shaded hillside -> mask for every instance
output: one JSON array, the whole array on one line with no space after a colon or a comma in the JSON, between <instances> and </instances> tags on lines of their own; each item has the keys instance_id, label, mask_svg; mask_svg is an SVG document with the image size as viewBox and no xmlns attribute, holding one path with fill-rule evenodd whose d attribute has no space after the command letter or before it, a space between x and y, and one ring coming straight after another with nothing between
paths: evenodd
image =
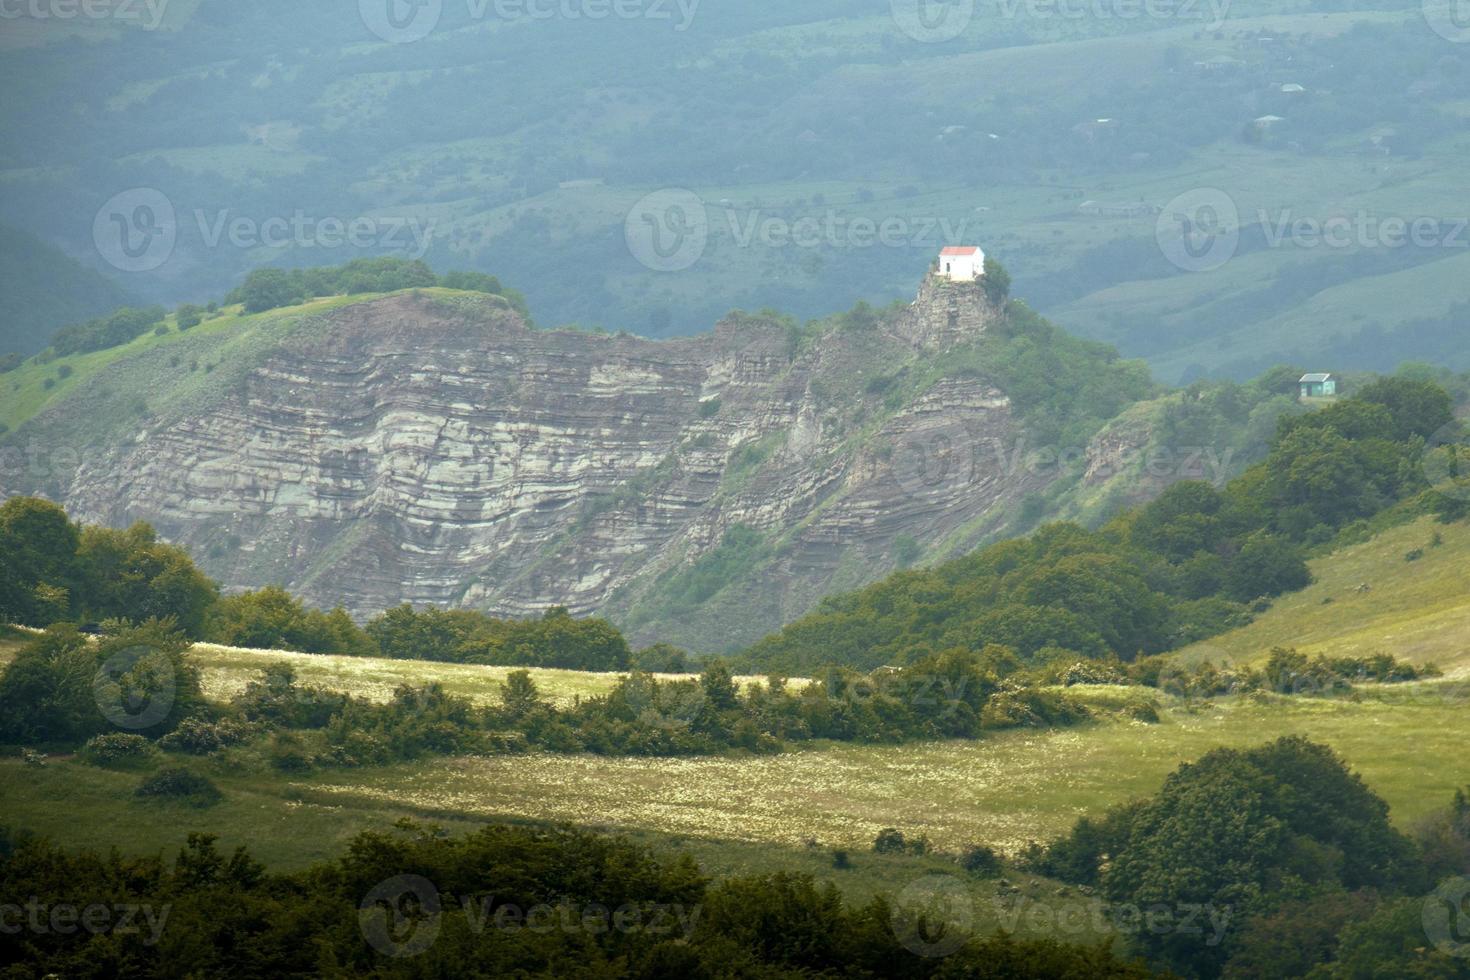
<instances>
[{"instance_id":1,"label":"shaded hillside","mask_svg":"<svg viewBox=\"0 0 1470 980\"><path fill-rule=\"evenodd\" d=\"M64 326L128 304L129 296L122 288L31 235L0 224L0 355L13 352L29 356L46 347L54 333Z\"/></svg>"}]
</instances>

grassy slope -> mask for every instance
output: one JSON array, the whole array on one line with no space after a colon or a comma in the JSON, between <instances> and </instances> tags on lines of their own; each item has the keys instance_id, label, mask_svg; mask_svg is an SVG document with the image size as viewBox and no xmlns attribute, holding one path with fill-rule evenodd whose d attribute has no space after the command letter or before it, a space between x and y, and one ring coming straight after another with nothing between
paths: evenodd
<instances>
[{"instance_id":1,"label":"grassy slope","mask_svg":"<svg viewBox=\"0 0 1470 980\"><path fill-rule=\"evenodd\" d=\"M1470 524L1463 522L1447 526L1425 519L1384 532L1367 542L1344 548L1310 563L1317 582L1301 592L1283 597L1249 626L1185 649L1180 655L1191 660L1260 661L1275 647L1288 646L1312 654L1356 657L1383 651L1419 664L1434 663L1453 676L1470 674L1470 595L1466 589L1465 569L1470 566ZM1404 560L1405 554L1423 548L1425 557L1412 563ZM1441 547L1428 546L1436 532L1443 538ZM1364 583L1372 588L1366 594L1355 591Z\"/></svg>"},{"instance_id":2,"label":"grassy slope","mask_svg":"<svg viewBox=\"0 0 1470 980\"><path fill-rule=\"evenodd\" d=\"M222 363L224 350L234 351L253 342L270 342L303 318L378 298L382 293L319 298L298 306L247 315L240 306L226 307L216 316L181 334L172 313L165 321L166 333L159 335L151 331L119 347L61 357L44 364L34 358L15 371L0 376L0 421L13 431L48 408L59 406L106 370L125 361L162 349L177 353L184 360L199 352L206 363ZM170 378L172 390L163 392L152 386L143 387L152 406L159 399L205 384L206 374L189 371L186 364ZM462 294L452 290L430 289L422 292L450 297ZM59 373L63 366L71 368L71 376L62 379ZM49 378L55 382L49 389L44 385Z\"/></svg>"},{"instance_id":3,"label":"grassy slope","mask_svg":"<svg viewBox=\"0 0 1470 980\"><path fill-rule=\"evenodd\" d=\"M1389 803L1402 826L1443 805L1464 775L1442 764L1461 748L1465 700L1443 684L1370 694L1362 702L1229 698L1200 706L1173 703L1158 726L1112 721L1067 731L1003 733L978 741L892 747L833 745L771 757L656 760L547 755L441 759L380 769L317 773L307 778L216 767L212 772L227 800L210 811L159 809L130 799L139 775L100 770L71 761L54 761L44 770L25 769L13 755L0 761L0 803L10 821L76 844L100 845L124 839L136 851L173 850L189 829L217 829L227 844L245 843L276 866L297 866L330 854L361 827L384 827L401 816L415 816L461 830L482 819L558 820L631 832L662 844L691 847L713 871L757 870L787 863L832 875L825 848L851 847L860 870L880 871L867 851L877 830L890 825L926 835L950 852L976 841L1011 849L1061 833L1079 816L1154 791L1169 770L1219 745L1247 746L1284 734L1303 733L1334 746ZM806 849L807 839L819 841L822 853ZM883 887L882 873L863 887Z\"/></svg>"}]
</instances>

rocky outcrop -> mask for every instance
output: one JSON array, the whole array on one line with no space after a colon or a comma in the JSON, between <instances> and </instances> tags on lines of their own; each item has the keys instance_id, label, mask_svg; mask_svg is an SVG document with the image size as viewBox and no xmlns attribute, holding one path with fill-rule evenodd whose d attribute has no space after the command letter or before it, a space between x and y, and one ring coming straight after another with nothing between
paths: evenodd
<instances>
[{"instance_id":1,"label":"rocky outcrop","mask_svg":"<svg viewBox=\"0 0 1470 980\"><path fill-rule=\"evenodd\" d=\"M976 377L918 381L935 353L984 329L998 316L980 289L927 282L917 302L889 328L832 328L819 337L801 336L782 322L732 317L704 336L670 341L528 329L509 309L455 305L432 295L399 294L324 313L232 366L207 396L168 394L139 423L87 452L77 470L51 489L80 518L119 526L142 518L194 552L209 571L233 588L279 582L315 601L366 616L402 601L529 615L554 605L612 614L641 641L664 639L711 651L743 643L810 609L825 593L874 580L900 563L993 532L1020 498L1045 486L1049 476L1007 465L1004 449L1022 438L1006 394ZM760 546L736 552L721 547L734 527L755 531Z\"/></svg>"}]
</instances>

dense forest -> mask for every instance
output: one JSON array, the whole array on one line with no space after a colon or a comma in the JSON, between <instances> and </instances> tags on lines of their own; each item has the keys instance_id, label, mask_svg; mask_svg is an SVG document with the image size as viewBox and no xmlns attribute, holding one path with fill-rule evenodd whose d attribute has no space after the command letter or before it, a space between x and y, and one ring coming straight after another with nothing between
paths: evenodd
<instances>
[{"instance_id":1,"label":"dense forest","mask_svg":"<svg viewBox=\"0 0 1470 980\"><path fill-rule=\"evenodd\" d=\"M989 642L1009 646L1030 662L1067 657L1137 659L1218 634L1247 622L1253 607L1310 583L1304 551L1395 506L1436 510L1447 520L1465 516L1464 501L1432 490L1422 467L1427 441L1453 422L1452 398L1431 381L1390 376L1365 386L1353 396L1313 413L1281 417L1268 457L1222 488L1195 481L1177 482L1150 504L1124 513L1094 532L1069 523L1049 525L1026 538L1006 541L937 567L904 571L859 592L828 598L816 611L753 646L737 659L747 669L800 673L834 662L861 669L900 664L952 647L976 649ZM1453 445L1435 451L1461 455Z\"/></svg>"}]
</instances>

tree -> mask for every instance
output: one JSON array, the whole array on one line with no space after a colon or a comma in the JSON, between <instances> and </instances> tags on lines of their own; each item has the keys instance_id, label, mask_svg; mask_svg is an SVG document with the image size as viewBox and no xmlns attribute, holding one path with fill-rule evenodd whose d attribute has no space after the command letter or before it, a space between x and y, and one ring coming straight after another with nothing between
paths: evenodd
<instances>
[{"instance_id":1,"label":"tree","mask_svg":"<svg viewBox=\"0 0 1470 980\"><path fill-rule=\"evenodd\" d=\"M185 304L179 306L176 312L177 328L182 332L187 331L200 324L203 320L204 310L195 304Z\"/></svg>"},{"instance_id":2,"label":"tree","mask_svg":"<svg viewBox=\"0 0 1470 980\"><path fill-rule=\"evenodd\" d=\"M1230 561L1226 572L1224 586L1227 595L1239 602L1247 602L1260 597L1272 597L1304 588L1312 582L1311 573L1299 550L1289 543L1273 535L1258 534L1247 541L1236 556Z\"/></svg>"},{"instance_id":3,"label":"tree","mask_svg":"<svg viewBox=\"0 0 1470 980\"><path fill-rule=\"evenodd\" d=\"M1454 420L1452 397L1442 387L1430 381L1399 377L1385 377L1367 385L1355 396L1361 401L1386 406L1393 419L1393 438L1403 441L1415 436L1427 438Z\"/></svg>"},{"instance_id":4,"label":"tree","mask_svg":"<svg viewBox=\"0 0 1470 980\"><path fill-rule=\"evenodd\" d=\"M68 624L55 626L23 648L0 679L0 738L28 744L56 742L78 745L94 735L122 731L154 736L165 733L204 706L197 669L184 658L191 643L168 621L151 620L140 625L123 628L93 643Z\"/></svg>"},{"instance_id":5,"label":"tree","mask_svg":"<svg viewBox=\"0 0 1470 980\"><path fill-rule=\"evenodd\" d=\"M240 294L247 313L257 313L281 307L295 305L306 299L305 289L285 270L273 268L253 270L247 277L241 288Z\"/></svg>"},{"instance_id":6,"label":"tree","mask_svg":"<svg viewBox=\"0 0 1470 980\"><path fill-rule=\"evenodd\" d=\"M202 637L207 613L218 597L218 586L197 569L184 550L158 541L154 528L141 521L124 531L94 526L84 528L78 553L82 582L79 601L83 614L94 620L119 619L138 621L151 618L172 619L188 636Z\"/></svg>"},{"instance_id":7,"label":"tree","mask_svg":"<svg viewBox=\"0 0 1470 980\"><path fill-rule=\"evenodd\" d=\"M35 626L46 626L67 616L70 604L69 597L77 586L77 553L81 534L60 507L41 498L10 498L0 508L0 617Z\"/></svg>"},{"instance_id":8,"label":"tree","mask_svg":"<svg viewBox=\"0 0 1470 980\"><path fill-rule=\"evenodd\" d=\"M717 660L710 663L701 675L700 684L709 703L716 711L730 710L738 707L737 688L728 666L722 661Z\"/></svg>"}]
</instances>

